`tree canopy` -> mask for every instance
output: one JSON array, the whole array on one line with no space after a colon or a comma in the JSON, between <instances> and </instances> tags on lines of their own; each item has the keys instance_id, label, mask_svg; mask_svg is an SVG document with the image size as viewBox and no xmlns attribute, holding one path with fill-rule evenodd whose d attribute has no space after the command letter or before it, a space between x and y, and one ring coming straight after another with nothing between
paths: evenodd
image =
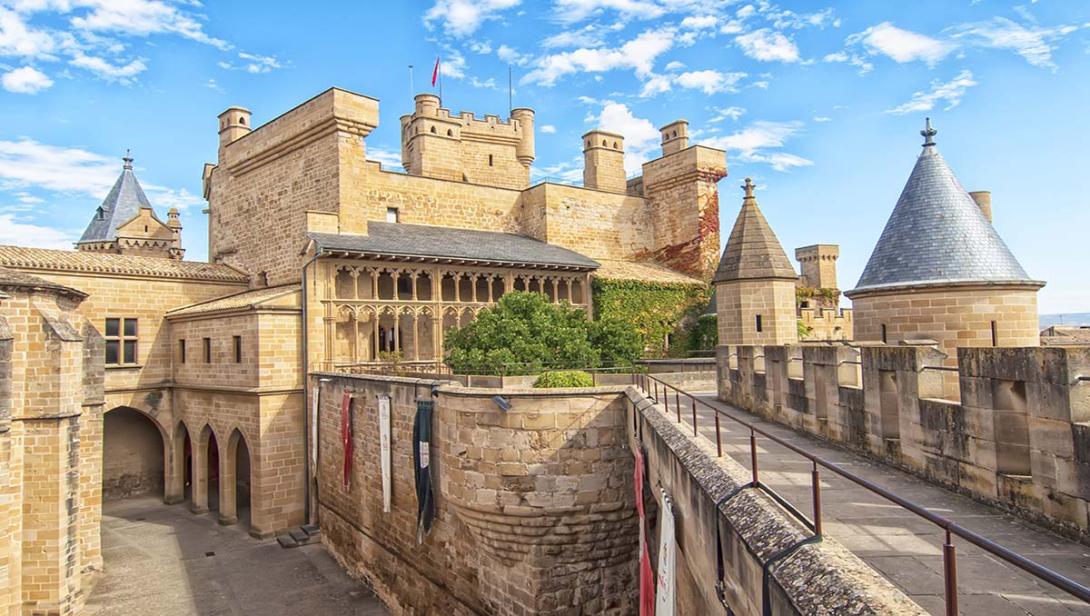
<instances>
[{"instance_id":1,"label":"tree canopy","mask_svg":"<svg viewBox=\"0 0 1090 616\"><path fill-rule=\"evenodd\" d=\"M532 374L545 369L572 369L629 364L640 356L642 349L641 338L630 325L616 320L589 321L584 311L565 304L552 304L541 293L513 292L504 295L495 306L482 310L475 319L463 328L453 330L445 337L446 362L455 372L478 374Z\"/></svg>"}]
</instances>

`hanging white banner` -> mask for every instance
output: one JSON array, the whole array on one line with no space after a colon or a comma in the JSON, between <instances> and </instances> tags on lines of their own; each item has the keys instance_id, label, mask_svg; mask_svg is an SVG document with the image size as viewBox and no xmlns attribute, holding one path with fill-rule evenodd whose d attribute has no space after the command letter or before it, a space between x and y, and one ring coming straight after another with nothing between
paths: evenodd
<instances>
[{"instance_id":1,"label":"hanging white banner","mask_svg":"<svg viewBox=\"0 0 1090 616\"><path fill-rule=\"evenodd\" d=\"M311 478L317 477L317 459L318 445L317 441L319 409L320 389L320 385L316 385L313 389L310 428L310 452L308 452L310 459Z\"/></svg>"},{"instance_id":2,"label":"hanging white banner","mask_svg":"<svg viewBox=\"0 0 1090 616\"><path fill-rule=\"evenodd\" d=\"M378 410L380 433L380 454L383 494L383 512L390 512L391 502L391 442L390 437L391 427L390 422L391 418L390 397L381 395L378 399Z\"/></svg>"},{"instance_id":3,"label":"hanging white banner","mask_svg":"<svg viewBox=\"0 0 1090 616\"><path fill-rule=\"evenodd\" d=\"M656 592L656 616L675 616L675 590L676 580L675 567L676 557L675 524L672 506L672 500L663 489L660 511L660 541L658 571L658 582Z\"/></svg>"}]
</instances>

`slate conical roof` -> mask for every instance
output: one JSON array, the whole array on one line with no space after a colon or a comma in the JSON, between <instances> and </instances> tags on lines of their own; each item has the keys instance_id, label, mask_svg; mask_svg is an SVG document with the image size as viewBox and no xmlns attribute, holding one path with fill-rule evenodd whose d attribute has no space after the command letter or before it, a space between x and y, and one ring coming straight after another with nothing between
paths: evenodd
<instances>
[{"instance_id":1,"label":"slate conical roof","mask_svg":"<svg viewBox=\"0 0 1090 616\"><path fill-rule=\"evenodd\" d=\"M112 241L117 239L117 228L137 215L141 207L152 208L134 173L131 157L127 156L123 158L123 171L101 205L96 211L91 221L80 239L78 243L91 242Z\"/></svg>"},{"instance_id":2,"label":"slate conical roof","mask_svg":"<svg viewBox=\"0 0 1090 616\"><path fill-rule=\"evenodd\" d=\"M746 178L745 183L742 187L745 191L742 207L733 227L712 282L722 282L736 280L778 278L795 280L797 276L777 238L759 208L753 192L755 187L750 178Z\"/></svg>"},{"instance_id":3,"label":"slate conical roof","mask_svg":"<svg viewBox=\"0 0 1090 616\"><path fill-rule=\"evenodd\" d=\"M1029 278L994 228L961 184L938 151L933 138L937 133L928 120L926 129L920 133L925 137L923 149L855 289L846 294L850 296L861 291L890 287L951 284L973 282L1021 282L1042 284Z\"/></svg>"}]
</instances>

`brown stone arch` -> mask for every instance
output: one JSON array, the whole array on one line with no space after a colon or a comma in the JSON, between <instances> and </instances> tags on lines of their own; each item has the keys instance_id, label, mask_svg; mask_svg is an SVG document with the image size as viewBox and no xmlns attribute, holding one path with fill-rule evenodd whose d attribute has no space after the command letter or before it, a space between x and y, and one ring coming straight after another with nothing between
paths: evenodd
<instances>
[{"instance_id":1,"label":"brown stone arch","mask_svg":"<svg viewBox=\"0 0 1090 616\"><path fill-rule=\"evenodd\" d=\"M192 462L193 454L193 444L189 429L184 420L180 420L176 423L171 440L171 450L169 454L169 464L167 468L167 486L165 502L169 504L181 503L192 498L191 492L193 468Z\"/></svg>"},{"instance_id":2,"label":"brown stone arch","mask_svg":"<svg viewBox=\"0 0 1090 616\"><path fill-rule=\"evenodd\" d=\"M106 411L103 418L103 466L102 479L104 500L112 500L147 494L156 494L161 498L165 497L166 473L169 467L170 439L161 424L152 415L141 409L121 404Z\"/></svg>"},{"instance_id":3,"label":"brown stone arch","mask_svg":"<svg viewBox=\"0 0 1090 616\"><path fill-rule=\"evenodd\" d=\"M249 446L251 440L246 437L240 428L235 428L228 438L224 457L221 464L222 472L220 479L219 522L224 525L237 523L241 520L245 525L250 526L250 510L252 467L251 450Z\"/></svg>"}]
</instances>

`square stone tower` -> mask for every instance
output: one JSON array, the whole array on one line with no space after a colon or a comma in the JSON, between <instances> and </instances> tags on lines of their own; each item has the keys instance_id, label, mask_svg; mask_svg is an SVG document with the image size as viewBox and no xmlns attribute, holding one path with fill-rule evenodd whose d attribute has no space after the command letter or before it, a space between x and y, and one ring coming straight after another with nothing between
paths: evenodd
<instances>
[{"instance_id":1,"label":"square stone tower","mask_svg":"<svg viewBox=\"0 0 1090 616\"><path fill-rule=\"evenodd\" d=\"M604 191L625 193L627 180L624 165L624 136L597 129L583 135L584 151L584 187Z\"/></svg>"},{"instance_id":2,"label":"square stone tower","mask_svg":"<svg viewBox=\"0 0 1090 616\"><path fill-rule=\"evenodd\" d=\"M839 255L839 245L818 244L795 249L795 257L801 266L800 284L805 287L817 289L838 289L837 282L836 262Z\"/></svg>"}]
</instances>

